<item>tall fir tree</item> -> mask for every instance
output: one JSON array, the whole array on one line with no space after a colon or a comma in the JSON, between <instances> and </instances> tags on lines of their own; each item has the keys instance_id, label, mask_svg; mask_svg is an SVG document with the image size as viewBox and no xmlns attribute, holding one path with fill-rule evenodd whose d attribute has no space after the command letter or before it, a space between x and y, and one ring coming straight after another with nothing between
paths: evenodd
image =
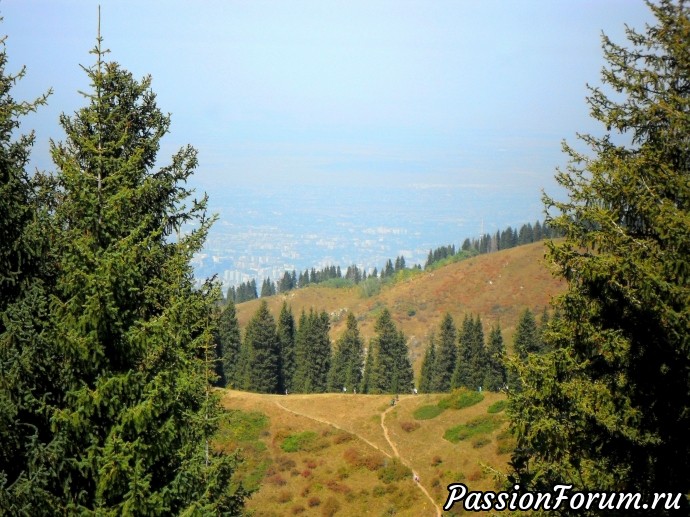
<instances>
[{"instance_id":1,"label":"tall fir tree","mask_svg":"<svg viewBox=\"0 0 690 517\"><path fill-rule=\"evenodd\" d=\"M507 381L506 356L506 351L501 331L500 326L496 325L490 331L486 353L486 370L484 380L485 389L495 392L502 390L506 385Z\"/></svg>"},{"instance_id":2,"label":"tall fir tree","mask_svg":"<svg viewBox=\"0 0 690 517\"><path fill-rule=\"evenodd\" d=\"M296 365L295 361L295 323L291 307L284 300L280 313L277 326L277 334L280 348L279 381L279 392L284 393L293 391L292 382L294 375Z\"/></svg>"},{"instance_id":3,"label":"tall fir tree","mask_svg":"<svg viewBox=\"0 0 690 517\"><path fill-rule=\"evenodd\" d=\"M244 372L246 383L245 389L261 393L278 393L279 387L279 369L280 347L275 320L268 310L267 302L263 300L247 325L243 345L247 362L244 366Z\"/></svg>"},{"instance_id":4,"label":"tall fir tree","mask_svg":"<svg viewBox=\"0 0 690 517\"><path fill-rule=\"evenodd\" d=\"M457 361L457 338L457 330L451 315L447 313L441 323L438 333L436 355L432 370L432 375L431 392L446 392L450 390L453 373L455 369Z\"/></svg>"},{"instance_id":5,"label":"tall fir tree","mask_svg":"<svg viewBox=\"0 0 690 517\"><path fill-rule=\"evenodd\" d=\"M44 228L52 195L40 196L39 180L49 180L39 173L31 178L26 171L34 138L33 134L17 135L21 118L47 101L45 96L33 102L16 102L11 95L12 88L24 75L24 69L15 75L6 72L7 56L3 37L0 58L0 445L0 514L12 515L47 514L51 507L61 507L51 485L56 481L51 474L52 467L45 460L51 430L51 412L58 399L54 383L59 374L60 366L56 360L55 348L44 338L54 262Z\"/></svg>"},{"instance_id":6,"label":"tall fir tree","mask_svg":"<svg viewBox=\"0 0 690 517\"><path fill-rule=\"evenodd\" d=\"M461 331L459 337L458 356L455 369L451 381L451 388L465 387L469 389L476 390L482 386L486 369L486 356L484 346L484 340L482 324L479 316L474 319L467 314L464 319Z\"/></svg>"},{"instance_id":7,"label":"tall fir tree","mask_svg":"<svg viewBox=\"0 0 690 517\"><path fill-rule=\"evenodd\" d=\"M361 383L364 360L363 340L360 336L356 318L352 312L348 312L345 331L338 341L329 373L329 391L339 391L344 388L350 392L359 387Z\"/></svg>"},{"instance_id":8,"label":"tall fir tree","mask_svg":"<svg viewBox=\"0 0 690 517\"><path fill-rule=\"evenodd\" d=\"M436 360L435 335L432 333L429 338L429 343L425 352L420 372L420 379L418 385L418 389L420 393L433 393L433 372Z\"/></svg>"},{"instance_id":9,"label":"tall fir tree","mask_svg":"<svg viewBox=\"0 0 690 517\"><path fill-rule=\"evenodd\" d=\"M384 309L375 324L375 336L371 339L370 350L374 353L369 388L369 393L407 393L413 388L413 373L405 337L403 333L395 325L388 309Z\"/></svg>"},{"instance_id":10,"label":"tall fir tree","mask_svg":"<svg viewBox=\"0 0 690 517\"><path fill-rule=\"evenodd\" d=\"M557 180L569 194L565 201L544 197L551 214L547 224L565 237L562 241L548 243L548 257L568 284L566 293L556 301L560 316L550 323L546 336L552 351L531 357L520 372L524 388L511 402L511 416L517 439L513 479L527 489L540 489L567 482L577 491L618 491L640 493L644 502L655 493L678 494L679 510L666 513L687 515L690 509L686 496L690 491L690 443L686 437L690 424L690 263L690 88L690 7L683 1L662 0L648 5L656 19L641 31L626 27L627 42L624 46L602 37L606 66L602 73L604 87L591 88L588 100L591 116L603 125L603 136L587 135L581 137L592 153L585 155L566 145L571 162L567 170L557 172ZM665 514L657 507L655 515Z\"/></svg>"},{"instance_id":11,"label":"tall fir tree","mask_svg":"<svg viewBox=\"0 0 690 517\"><path fill-rule=\"evenodd\" d=\"M238 364L242 342L239 324L237 318L235 305L232 300L228 300L227 304L223 308L218 319L218 325L216 333L216 341L218 349L219 365L219 381L222 386L227 386L233 388L239 387L238 380Z\"/></svg>"},{"instance_id":12,"label":"tall fir tree","mask_svg":"<svg viewBox=\"0 0 690 517\"><path fill-rule=\"evenodd\" d=\"M303 312L300 318L299 326L296 335L295 353L296 361L295 373L293 379L293 388L295 392L310 393L319 393L327 391L328 385L328 373L330 369L331 357L331 345L329 336L330 324L328 314L324 312L319 313L311 309L308 315Z\"/></svg>"},{"instance_id":13,"label":"tall fir tree","mask_svg":"<svg viewBox=\"0 0 690 517\"><path fill-rule=\"evenodd\" d=\"M134 514L206 512L240 514L244 493L230 482L236 458L212 454L209 444L221 410L210 384L214 378L213 314L220 295L218 285L208 282L196 290L190 260L201 248L212 221L205 216L206 200L190 200L191 192L183 187L196 167L196 151L189 146L179 151L168 166L154 171L160 139L168 131L170 120L157 107L148 76L139 82L115 62L105 63L100 38L94 51L96 65L85 69L91 83L86 106L72 115L59 118L67 139L50 147L57 168L49 224L45 228L56 265L50 304L44 307L46 353L58 366L46 397L50 402L44 413L50 417L51 429L32 444L38 454L24 475L28 480L42 475L42 488L51 495L50 506L32 508L32 514ZM187 221L195 223L196 230L176 234Z\"/></svg>"}]
</instances>

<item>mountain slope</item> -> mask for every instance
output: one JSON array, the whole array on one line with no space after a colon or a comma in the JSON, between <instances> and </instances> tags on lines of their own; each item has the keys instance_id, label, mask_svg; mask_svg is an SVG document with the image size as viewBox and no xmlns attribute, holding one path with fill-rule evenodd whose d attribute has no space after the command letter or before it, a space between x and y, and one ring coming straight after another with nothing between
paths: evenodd
<instances>
[{"instance_id":1,"label":"mountain slope","mask_svg":"<svg viewBox=\"0 0 690 517\"><path fill-rule=\"evenodd\" d=\"M481 315L486 335L493 324L500 323L506 343L512 343L512 335L520 315L527 307L539 314L547 307L552 296L564 291L565 284L552 276L546 265L544 243L535 243L490 254L481 255L431 271L422 271L382 287L375 296L365 297L360 287L338 288L315 285L266 298L271 312L277 315L284 300L291 306L296 319L302 310L326 310L331 316L331 336L334 341L344 331L346 311L352 311L357 317L361 332L367 341L372 334L375 320L383 307L387 307L407 337L416 373L418 371L429 334L437 329L444 314L450 313L459 327L465 314ZM254 300L237 305L238 318L242 329L258 307L259 301Z\"/></svg>"}]
</instances>

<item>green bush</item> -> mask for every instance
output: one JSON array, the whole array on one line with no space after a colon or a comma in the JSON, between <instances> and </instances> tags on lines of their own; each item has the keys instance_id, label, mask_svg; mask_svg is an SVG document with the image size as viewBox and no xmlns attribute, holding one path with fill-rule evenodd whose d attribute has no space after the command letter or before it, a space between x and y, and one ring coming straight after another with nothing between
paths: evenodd
<instances>
[{"instance_id":1,"label":"green bush","mask_svg":"<svg viewBox=\"0 0 690 517\"><path fill-rule=\"evenodd\" d=\"M447 430L444 434L443 438L453 443L455 443L477 435L489 433L498 428L501 424L500 420L491 416L481 416L472 420L465 424L458 425Z\"/></svg>"},{"instance_id":2,"label":"green bush","mask_svg":"<svg viewBox=\"0 0 690 517\"><path fill-rule=\"evenodd\" d=\"M412 476L412 471L404 465L396 458L392 458L378 473L378 478L384 483L388 484L406 479L410 479Z\"/></svg>"},{"instance_id":3,"label":"green bush","mask_svg":"<svg viewBox=\"0 0 690 517\"><path fill-rule=\"evenodd\" d=\"M249 412L238 410L230 410L224 414L219 427L218 436L218 440L247 441L251 441L258 440L263 430L269 426L269 419L264 413L258 412Z\"/></svg>"},{"instance_id":4,"label":"green bush","mask_svg":"<svg viewBox=\"0 0 690 517\"><path fill-rule=\"evenodd\" d=\"M293 452L314 450L318 437L317 433L310 431L306 431L287 436L283 441L281 445L281 449L286 452Z\"/></svg>"},{"instance_id":5,"label":"green bush","mask_svg":"<svg viewBox=\"0 0 690 517\"><path fill-rule=\"evenodd\" d=\"M434 418L442 413L443 409L436 405L426 405L420 407L414 411L413 416L416 420L426 420Z\"/></svg>"},{"instance_id":6,"label":"green bush","mask_svg":"<svg viewBox=\"0 0 690 517\"><path fill-rule=\"evenodd\" d=\"M490 405L487 410L488 413L493 414L501 412L506 408L508 404L508 400L500 400Z\"/></svg>"},{"instance_id":7,"label":"green bush","mask_svg":"<svg viewBox=\"0 0 690 517\"><path fill-rule=\"evenodd\" d=\"M484 395L481 392L468 390L467 388L461 388L453 391L449 396L445 397L439 401L438 406L443 409L460 409L472 406L480 402L484 399Z\"/></svg>"}]
</instances>

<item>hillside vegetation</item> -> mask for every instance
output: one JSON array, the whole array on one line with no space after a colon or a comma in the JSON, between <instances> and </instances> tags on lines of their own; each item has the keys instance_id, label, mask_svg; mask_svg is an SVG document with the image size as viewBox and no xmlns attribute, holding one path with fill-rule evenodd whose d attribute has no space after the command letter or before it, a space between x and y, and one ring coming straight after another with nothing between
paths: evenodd
<instances>
[{"instance_id":1,"label":"hillside vegetation","mask_svg":"<svg viewBox=\"0 0 690 517\"><path fill-rule=\"evenodd\" d=\"M543 243L535 243L489 254L481 255L437 268L432 271L404 271L373 295L366 297L361 286L341 288L318 285L309 286L280 295L266 297L270 311L277 315L284 300L288 301L296 315L311 308L327 311L331 317L331 337L334 341L344 331L346 311L351 311L357 316L360 332L367 341L373 334L374 321L384 307L389 309L396 323L406 335L415 370L419 369L428 334L438 326L445 313L450 313L456 321L461 321L465 314L479 314L486 329L499 322L504 336L509 344L522 311L527 307L539 314L548 305L552 296L563 291L565 284L551 275L544 258L545 249ZM260 299L236 305L240 325L243 329L258 307Z\"/></svg>"},{"instance_id":2,"label":"hillside vegetation","mask_svg":"<svg viewBox=\"0 0 690 517\"><path fill-rule=\"evenodd\" d=\"M391 395L316 394L302 395L268 395L227 390L222 401L229 412L216 441L217 448L230 451L239 446L246 461L237 476L250 488L259 486L246 505L258 517L293 515L381 515L426 516L437 515L447 496L447 484L458 481L467 483L475 490L497 489L496 471L505 471L514 440L507 432L507 418L500 407L506 397L501 394L460 391L453 394L404 395L391 407ZM428 406L438 409L431 418L423 414ZM413 480L416 473L419 485Z\"/></svg>"}]
</instances>

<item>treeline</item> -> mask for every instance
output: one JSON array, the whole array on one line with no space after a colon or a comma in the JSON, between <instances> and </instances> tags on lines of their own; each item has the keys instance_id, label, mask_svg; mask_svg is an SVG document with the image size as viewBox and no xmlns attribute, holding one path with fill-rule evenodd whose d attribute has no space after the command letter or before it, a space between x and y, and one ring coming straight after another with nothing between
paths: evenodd
<instances>
[{"instance_id":1,"label":"treeline","mask_svg":"<svg viewBox=\"0 0 690 517\"><path fill-rule=\"evenodd\" d=\"M499 325L492 327L489 333L488 342L485 342L483 326L480 317L465 316L461 328L458 330L450 314L446 314L437 332L432 334L422 364L418 386L421 393L444 392L463 387L475 390L501 391L502 390L521 390L515 370L508 360L501 330ZM531 310L526 309L521 316L514 338L515 361L524 362L530 354L538 354L545 351L543 333L547 327L549 320L548 311L544 310L539 325Z\"/></svg>"},{"instance_id":2,"label":"treeline","mask_svg":"<svg viewBox=\"0 0 690 517\"><path fill-rule=\"evenodd\" d=\"M376 321L375 334L366 348L354 314L348 313L345 331L333 347L329 336L330 321L329 314L311 309L308 313L303 311L296 323L290 306L284 302L277 320L269 311L266 301L262 302L241 336L234 303L230 301L222 311L216 340L218 344L219 384L237 389L266 393L317 393L339 391L366 393L390 393L409 392L414 386L413 372L404 334L396 327L388 310L383 310Z\"/></svg>"},{"instance_id":3,"label":"treeline","mask_svg":"<svg viewBox=\"0 0 690 517\"><path fill-rule=\"evenodd\" d=\"M260 293L257 289L257 282L253 279L242 283L235 287L230 287L227 292L227 300L236 303L241 303L262 297L270 296L315 284L331 281L344 281L345 285L355 285L368 280L384 280L392 277L402 270L408 269L403 255L396 257L395 261L388 259L380 271L375 267L371 273L353 264L348 267L344 275L340 266L331 265L318 270L314 268L306 269L298 274L295 270L285 272L276 283L269 278L263 280ZM536 221L534 225L528 223L521 226L519 230L509 227L494 234L486 234L476 239L465 239L460 249L456 251L456 246L453 244L430 250L424 269L448 259L459 260L481 254L493 252L560 236L545 222ZM422 269L422 265L416 264L411 269Z\"/></svg>"},{"instance_id":4,"label":"treeline","mask_svg":"<svg viewBox=\"0 0 690 517\"><path fill-rule=\"evenodd\" d=\"M264 393L316 393L344 391L362 393L397 393L410 391L415 385L424 393L449 391L461 387L477 390L497 391L508 388L514 390L520 389L516 375L508 362L501 330L498 325L491 329L486 344L481 318L466 316L459 331L449 313L445 316L437 332L431 335L417 384L414 380L405 336L395 325L388 310L384 309L375 323L375 334L366 349L354 313L347 314L346 330L333 346L330 339L330 317L325 311L303 311L297 323L290 307L285 301L276 321L264 300L248 323L242 339L234 302L229 302L221 314L218 336L219 386ZM515 360L524 362L530 354L543 352L545 348L542 337L549 320L546 309L539 324L531 311L526 309L520 319L514 340Z\"/></svg>"},{"instance_id":5,"label":"treeline","mask_svg":"<svg viewBox=\"0 0 690 517\"><path fill-rule=\"evenodd\" d=\"M472 239L466 238L458 252L453 244L430 250L425 265L425 269L433 264L462 254L460 258L464 258L478 254L483 254L511 248L561 236L559 232L544 222L536 221L534 225L530 223L523 224L519 230L510 226L493 234L487 233L478 238Z\"/></svg>"}]
</instances>

